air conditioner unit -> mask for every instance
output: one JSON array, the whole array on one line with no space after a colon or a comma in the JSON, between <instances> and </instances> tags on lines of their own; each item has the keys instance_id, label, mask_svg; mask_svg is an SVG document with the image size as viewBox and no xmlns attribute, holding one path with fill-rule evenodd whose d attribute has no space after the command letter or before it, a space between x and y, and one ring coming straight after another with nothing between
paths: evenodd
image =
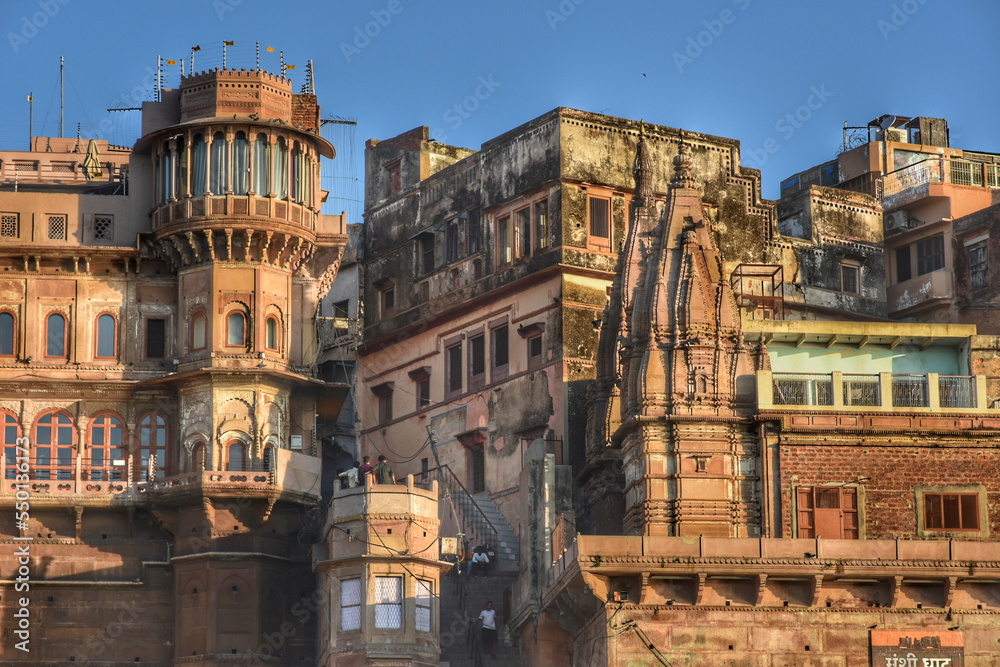
<instances>
[{"instance_id":1,"label":"air conditioner unit","mask_svg":"<svg viewBox=\"0 0 1000 667\"><path fill-rule=\"evenodd\" d=\"M905 210L898 210L885 215L885 231L905 229L909 227L907 213Z\"/></svg>"}]
</instances>

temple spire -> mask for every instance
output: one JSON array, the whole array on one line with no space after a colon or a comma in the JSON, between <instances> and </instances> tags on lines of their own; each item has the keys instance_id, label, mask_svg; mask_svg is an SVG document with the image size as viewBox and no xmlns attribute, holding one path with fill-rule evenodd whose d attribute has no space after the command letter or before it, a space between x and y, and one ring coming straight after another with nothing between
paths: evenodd
<instances>
[{"instance_id":1,"label":"temple spire","mask_svg":"<svg viewBox=\"0 0 1000 667\"><path fill-rule=\"evenodd\" d=\"M670 185L675 188L699 188L698 183L692 174L692 169L693 161L690 154L690 147L684 141L683 133L681 136L678 154L673 158L674 170L674 174Z\"/></svg>"},{"instance_id":2,"label":"temple spire","mask_svg":"<svg viewBox=\"0 0 1000 667\"><path fill-rule=\"evenodd\" d=\"M633 173L635 181L635 192L634 203L637 208L652 205L653 201L652 174L651 163L647 147L644 123L641 119L640 124L639 140L636 149L636 154L633 167Z\"/></svg>"}]
</instances>

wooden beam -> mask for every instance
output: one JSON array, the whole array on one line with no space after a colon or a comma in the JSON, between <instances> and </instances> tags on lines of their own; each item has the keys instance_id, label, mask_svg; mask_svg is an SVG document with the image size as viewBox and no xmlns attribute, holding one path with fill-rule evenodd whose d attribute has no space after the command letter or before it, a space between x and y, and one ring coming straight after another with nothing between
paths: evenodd
<instances>
[{"instance_id":1,"label":"wooden beam","mask_svg":"<svg viewBox=\"0 0 1000 667\"><path fill-rule=\"evenodd\" d=\"M826 348L830 348L836 344L838 343L839 337L837 334L835 334L831 336L831 337L826 343Z\"/></svg>"},{"instance_id":2,"label":"wooden beam","mask_svg":"<svg viewBox=\"0 0 1000 667\"><path fill-rule=\"evenodd\" d=\"M901 342L902 340L902 336L896 336L889 344L889 349L892 350L896 348Z\"/></svg>"},{"instance_id":3,"label":"wooden beam","mask_svg":"<svg viewBox=\"0 0 1000 667\"><path fill-rule=\"evenodd\" d=\"M936 339L932 336L927 336L924 340L919 347L920 350L924 350L928 347L935 342Z\"/></svg>"},{"instance_id":4,"label":"wooden beam","mask_svg":"<svg viewBox=\"0 0 1000 667\"><path fill-rule=\"evenodd\" d=\"M857 349L862 349L870 340L870 336L868 335L863 335L857 344Z\"/></svg>"},{"instance_id":5,"label":"wooden beam","mask_svg":"<svg viewBox=\"0 0 1000 667\"><path fill-rule=\"evenodd\" d=\"M800 334L795 343L795 348L801 347L801 346L806 340L806 334L802 333L804 334Z\"/></svg>"}]
</instances>

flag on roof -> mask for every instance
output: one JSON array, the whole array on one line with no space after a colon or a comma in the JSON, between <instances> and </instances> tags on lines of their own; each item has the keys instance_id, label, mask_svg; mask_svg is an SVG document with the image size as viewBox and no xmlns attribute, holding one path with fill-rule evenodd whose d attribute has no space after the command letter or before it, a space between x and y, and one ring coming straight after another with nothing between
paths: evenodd
<instances>
[{"instance_id":1,"label":"flag on roof","mask_svg":"<svg viewBox=\"0 0 1000 667\"><path fill-rule=\"evenodd\" d=\"M267 49L268 52L272 52L275 50L273 46L268 46Z\"/></svg>"},{"instance_id":2,"label":"flag on roof","mask_svg":"<svg viewBox=\"0 0 1000 667\"><path fill-rule=\"evenodd\" d=\"M234 41L228 41L224 40L224 45L229 46L230 46L234 45Z\"/></svg>"}]
</instances>

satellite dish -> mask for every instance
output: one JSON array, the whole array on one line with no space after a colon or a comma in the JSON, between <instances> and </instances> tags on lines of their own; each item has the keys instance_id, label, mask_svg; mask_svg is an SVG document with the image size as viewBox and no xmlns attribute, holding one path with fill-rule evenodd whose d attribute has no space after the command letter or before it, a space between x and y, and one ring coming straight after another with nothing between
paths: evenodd
<instances>
[{"instance_id":1,"label":"satellite dish","mask_svg":"<svg viewBox=\"0 0 1000 667\"><path fill-rule=\"evenodd\" d=\"M890 128L896 120L897 116L889 114L885 116L879 125L881 129L885 130Z\"/></svg>"}]
</instances>

